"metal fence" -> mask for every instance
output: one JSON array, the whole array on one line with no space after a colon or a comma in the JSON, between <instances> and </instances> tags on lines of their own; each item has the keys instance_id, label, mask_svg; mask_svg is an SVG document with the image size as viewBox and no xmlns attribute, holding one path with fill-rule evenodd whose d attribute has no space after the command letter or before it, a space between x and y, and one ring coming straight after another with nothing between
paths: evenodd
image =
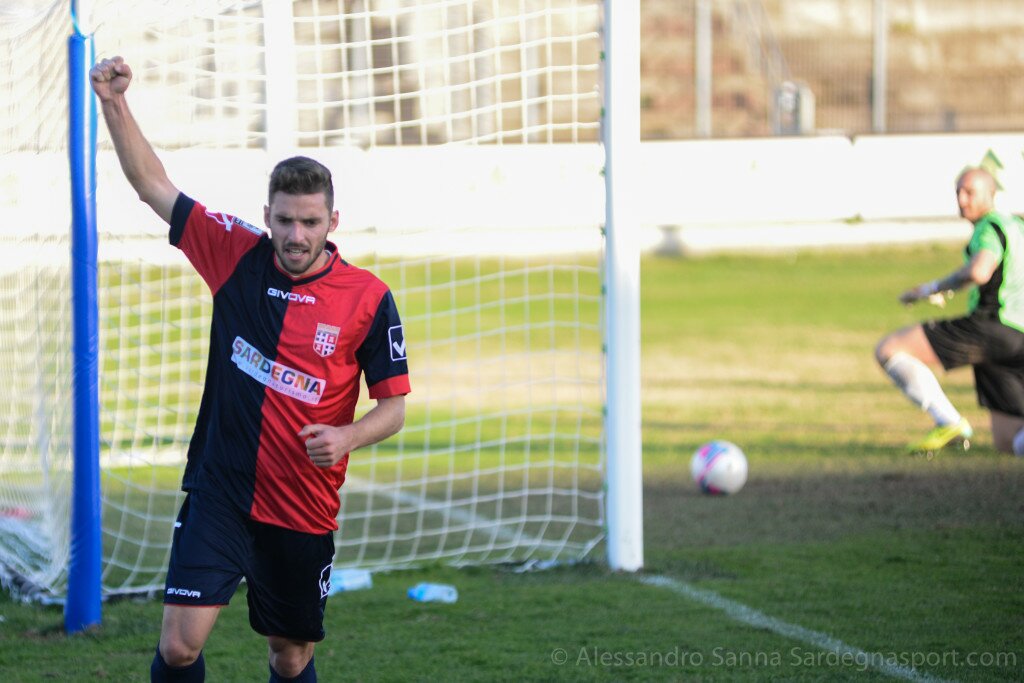
<instances>
[{"instance_id":1,"label":"metal fence","mask_svg":"<svg viewBox=\"0 0 1024 683\"><path fill-rule=\"evenodd\" d=\"M645 0L642 59L643 134L646 139L717 138L816 133L1014 132L1024 130L1024 8L1019 0L867 0Z\"/></svg>"}]
</instances>

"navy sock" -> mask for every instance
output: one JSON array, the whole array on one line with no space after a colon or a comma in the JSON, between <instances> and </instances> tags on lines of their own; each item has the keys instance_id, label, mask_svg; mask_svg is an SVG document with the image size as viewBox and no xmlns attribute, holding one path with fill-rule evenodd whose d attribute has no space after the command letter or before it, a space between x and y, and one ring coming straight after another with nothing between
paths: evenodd
<instances>
[{"instance_id":1,"label":"navy sock","mask_svg":"<svg viewBox=\"0 0 1024 683\"><path fill-rule=\"evenodd\" d=\"M300 674L292 678L286 678L277 673L272 666L269 667L270 673L269 683L316 683L317 679L314 658L311 658L307 665Z\"/></svg>"},{"instance_id":2,"label":"navy sock","mask_svg":"<svg viewBox=\"0 0 1024 683\"><path fill-rule=\"evenodd\" d=\"M151 667L151 683L203 683L205 679L205 661L202 651L193 663L185 667L172 667L168 665L157 648Z\"/></svg>"}]
</instances>

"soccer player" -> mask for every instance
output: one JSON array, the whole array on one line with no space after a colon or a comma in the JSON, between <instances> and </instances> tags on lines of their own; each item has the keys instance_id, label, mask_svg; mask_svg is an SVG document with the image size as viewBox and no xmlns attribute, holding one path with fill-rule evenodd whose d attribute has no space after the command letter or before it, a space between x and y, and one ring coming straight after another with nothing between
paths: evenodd
<instances>
[{"instance_id":1,"label":"soccer player","mask_svg":"<svg viewBox=\"0 0 1024 683\"><path fill-rule=\"evenodd\" d=\"M270 235L232 215L211 211L176 188L130 112L125 95L133 74L128 64L118 57L97 62L89 73L123 171L142 201L168 223L170 242L182 251L210 287L214 302L206 383L181 485L187 493L175 526L167 578L161 634L150 672L153 681L204 681L203 647L222 608L245 577L251 627L269 641L270 681L315 681L314 644L324 638L323 618L330 581L339 498L350 452L396 434L404 424L404 396L410 390L402 325L390 289L376 277L345 262L327 236L339 225L330 171L314 160L299 156L282 161L272 171L263 219ZM376 406L354 421L360 374Z\"/></svg>"},{"instance_id":2,"label":"soccer player","mask_svg":"<svg viewBox=\"0 0 1024 683\"><path fill-rule=\"evenodd\" d=\"M941 366L944 370L973 365L978 403L990 412L994 446L1004 452L1024 453L1024 274L1024 224L1015 217L998 212L994 208L997 185L991 173L981 168L969 168L957 178L956 191L960 215L974 225L973 233L964 253L965 264L945 277L916 286L898 297L905 304L946 295L969 286L968 315L954 319L932 320L893 332L879 341L875 353L878 363L909 399L930 415L936 425L925 437L909 446L913 452L933 452L952 442L971 439L973 428L951 403L929 366Z\"/></svg>"}]
</instances>

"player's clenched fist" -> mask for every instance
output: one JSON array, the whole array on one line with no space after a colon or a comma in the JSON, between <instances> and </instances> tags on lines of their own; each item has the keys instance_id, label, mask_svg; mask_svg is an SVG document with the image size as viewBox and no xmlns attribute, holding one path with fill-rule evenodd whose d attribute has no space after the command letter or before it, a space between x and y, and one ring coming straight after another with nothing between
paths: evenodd
<instances>
[{"instance_id":1,"label":"player's clenched fist","mask_svg":"<svg viewBox=\"0 0 1024 683\"><path fill-rule=\"evenodd\" d=\"M132 77L131 69L120 56L102 60L96 63L90 71L90 80L94 91L99 99L103 101L124 93L127 89Z\"/></svg>"},{"instance_id":2,"label":"player's clenched fist","mask_svg":"<svg viewBox=\"0 0 1024 683\"><path fill-rule=\"evenodd\" d=\"M350 426L333 427L328 425L319 424L305 425L298 434L304 441L307 453L312 463L318 467L323 468L331 467L339 462L344 455L355 448L358 444L353 443L350 438L351 430Z\"/></svg>"}]
</instances>

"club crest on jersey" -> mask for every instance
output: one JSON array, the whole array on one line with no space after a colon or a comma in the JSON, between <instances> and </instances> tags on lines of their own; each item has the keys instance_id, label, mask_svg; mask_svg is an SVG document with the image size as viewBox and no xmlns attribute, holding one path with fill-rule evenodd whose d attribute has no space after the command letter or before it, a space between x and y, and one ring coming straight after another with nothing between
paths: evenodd
<instances>
[{"instance_id":1,"label":"club crest on jersey","mask_svg":"<svg viewBox=\"0 0 1024 683\"><path fill-rule=\"evenodd\" d=\"M322 357L327 357L333 354L336 349L340 328L322 323L318 323L317 329L314 338L313 347L315 352Z\"/></svg>"}]
</instances>

